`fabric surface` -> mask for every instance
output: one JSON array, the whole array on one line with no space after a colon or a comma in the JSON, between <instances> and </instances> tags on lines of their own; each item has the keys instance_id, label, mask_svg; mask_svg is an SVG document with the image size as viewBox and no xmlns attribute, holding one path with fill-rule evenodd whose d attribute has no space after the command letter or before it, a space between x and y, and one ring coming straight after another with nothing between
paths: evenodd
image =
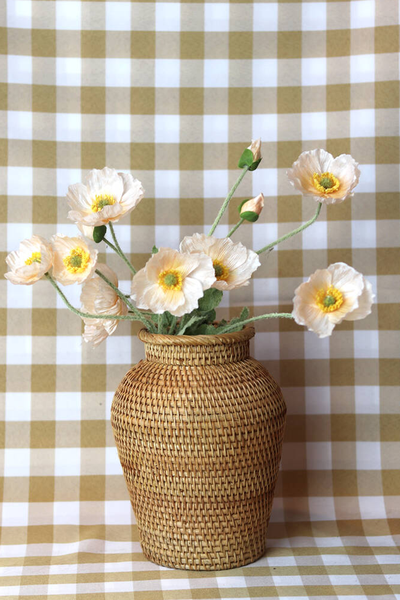
<instances>
[{"instance_id":1,"label":"fabric surface","mask_svg":"<svg viewBox=\"0 0 400 600\"><path fill-rule=\"evenodd\" d=\"M0 566L2 597L167 600L205 598L400 598L400 391L399 108L399 8L397 0L241 2L135 2L3 0L0 15L1 202L0 209L2 258L33 232L48 238L56 232L73 235L78 231L67 219L66 186L82 179L87 170L107 166L131 172L143 182L147 195L138 208L115 228L122 246L138 269L145 264L152 244L176 247L184 235L208 230L227 191L238 175L237 160L252 138L262 136L264 159L257 171L246 176L216 234L224 235L236 221L239 201L263 191L267 202L258 224L242 226L233 238L256 250L311 217L317 205L293 192L284 173L303 150L323 147L333 154L350 153L361 164L362 177L354 197L337 206L323 207L318 223L265 257L250 286L226 295L220 317L233 317L246 303L255 315L274 310L290 311L294 288L314 270L342 260L363 273L373 284L378 301L368 319L338 325L331 338L321 340L290 321L259 323L252 354L266 366L281 385L288 407L287 428L266 556L254 565L222 573L190 573L161 568L144 560L109 424L111 396L125 372L144 355L135 325L124 324L96 351L81 342L81 320L66 310L46 280L29 287L13 286L1 278L0 354L0 422L2 494ZM129 292L130 275L124 263L101 244L99 256L119 273L122 290ZM79 286L69 286L64 292L79 307Z\"/></svg>"}]
</instances>

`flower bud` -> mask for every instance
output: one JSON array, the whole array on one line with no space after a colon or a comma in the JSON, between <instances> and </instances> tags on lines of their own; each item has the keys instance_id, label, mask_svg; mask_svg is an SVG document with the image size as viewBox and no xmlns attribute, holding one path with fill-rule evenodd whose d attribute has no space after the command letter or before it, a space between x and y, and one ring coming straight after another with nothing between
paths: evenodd
<instances>
[{"instance_id":1,"label":"flower bud","mask_svg":"<svg viewBox=\"0 0 400 600\"><path fill-rule=\"evenodd\" d=\"M245 201L240 205L239 210L240 217L248 221L253 222L257 221L262 210L264 206L264 197L261 192L259 195L249 200Z\"/></svg>"},{"instance_id":2,"label":"flower bud","mask_svg":"<svg viewBox=\"0 0 400 600\"><path fill-rule=\"evenodd\" d=\"M256 139L258 140L252 140L251 145L247 148L252 152L253 156L253 162L255 162L260 161L262 157L261 154L261 138Z\"/></svg>"}]
</instances>

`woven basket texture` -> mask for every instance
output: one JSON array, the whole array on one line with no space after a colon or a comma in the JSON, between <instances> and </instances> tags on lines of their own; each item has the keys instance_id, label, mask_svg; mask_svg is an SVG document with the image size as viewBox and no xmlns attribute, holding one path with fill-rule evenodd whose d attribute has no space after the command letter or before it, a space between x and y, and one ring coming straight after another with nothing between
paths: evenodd
<instances>
[{"instance_id":1,"label":"woven basket texture","mask_svg":"<svg viewBox=\"0 0 400 600\"><path fill-rule=\"evenodd\" d=\"M119 385L112 404L111 419L115 440L138 527L143 552L149 560L164 566L194 570L217 570L234 568L253 562L265 553L267 529L279 467L285 422L286 408L280 389L269 373L249 353L249 341L254 335L254 328L248 327L241 332L216 336L174 336L151 334L143 329L138 335L145 345L146 357L130 370Z\"/></svg>"}]
</instances>

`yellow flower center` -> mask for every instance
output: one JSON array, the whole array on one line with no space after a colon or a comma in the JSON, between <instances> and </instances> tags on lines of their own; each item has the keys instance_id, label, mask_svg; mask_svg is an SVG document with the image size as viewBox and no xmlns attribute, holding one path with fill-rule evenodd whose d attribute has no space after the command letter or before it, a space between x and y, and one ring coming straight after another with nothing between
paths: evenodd
<instances>
[{"instance_id":1,"label":"yellow flower center","mask_svg":"<svg viewBox=\"0 0 400 600\"><path fill-rule=\"evenodd\" d=\"M229 273L229 269L220 261L217 260L213 262L213 265L216 279L219 280L217 281L222 280L226 281L228 277Z\"/></svg>"},{"instance_id":2,"label":"yellow flower center","mask_svg":"<svg viewBox=\"0 0 400 600\"><path fill-rule=\"evenodd\" d=\"M321 174L315 173L312 178L312 182L314 186L318 191L322 193L327 194L334 192L338 190L340 186L340 182L331 172L325 172Z\"/></svg>"},{"instance_id":3,"label":"yellow flower center","mask_svg":"<svg viewBox=\"0 0 400 600\"><path fill-rule=\"evenodd\" d=\"M100 195L96 195L93 201L92 202L91 208L92 212L97 212L101 211L104 207L104 206L113 205L115 204L115 200L114 197L108 194L102 194Z\"/></svg>"},{"instance_id":4,"label":"yellow flower center","mask_svg":"<svg viewBox=\"0 0 400 600\"><path fill-rule=\"evenodd\" d=\"M41 253L39 252L33 252L32 254L25 262L26 265L30 265L34 263L41 263Z\"/></svg>"},{"instance_id":5,"label":"yellow flower center","mask_svg":"<svg viewBox=\"0 0 400 600\"><path fill-rule=\"evenodd\" d=\"M85 271L90 261L90 254L80 247L77 247L72 250L70 254L66 256L63 260L64 265L69 272L74 274L81 273Z\"/></svg>"},{"instance_id":6,"label":"yellow flower center","mask_svg":"<svg viewBox=\"0 0 400 600\"><path fill-rule=\"evenodd\" d=\"M341 307L344 301L343 295L338 289L331 285L328 289L322 289L317 293L316 300L316 304L322 311L326 313L335 311Z\"/></svg>"},{"instance_id":7,"label":"yellow flower center","mask_svg":"<svg viewBox=\"0 0 400 600\"><path fill-rule=\"evenodd\" d=\"M183 280L182 275L178 270L174 269L168 269L170 270L165 270L160 273L158 278L158 282L161 287L165 290L181 291L182 287Z\"/></svg>"}]
</instances>

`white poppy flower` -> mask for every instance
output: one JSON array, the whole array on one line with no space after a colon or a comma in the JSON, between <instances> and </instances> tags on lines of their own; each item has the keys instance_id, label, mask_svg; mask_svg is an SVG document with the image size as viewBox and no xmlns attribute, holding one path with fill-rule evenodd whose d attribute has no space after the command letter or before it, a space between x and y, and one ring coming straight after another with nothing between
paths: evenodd
<instances>
[{"instance_id":1,"label":"white poppy flower","mask_svg":"<svg viewBox=\"0 0 400 600\"><path fill-rule=\"evenodd\" d=\"M178 317L191 312L198 307L198 300L204 295L204 291L212 286L215 281L214 271L211 259L207 256L200 253L195 255L183 254L175 250L167 248L160 248L158 252L152 256L143 268L137 272L132 281L132 297L136 302L138 308L148 309L157 314L161 314L167 311Z\"/></svg>"},{"instance_id":2,"label":"white poppy flower","mask_svg":"<svg viewBox=\"0 0 400 600\"><path fill-rule=\"evenodd\" d=\"M88 174L85 184L79 182L68 187L67 200L71 210L68 214L69 218L76 223L92 227L98 226L117 221L136 207L144 195L144 190L140 181L133 178L131 174L119 173L113 169L106 167L101 170L94 169Z\"/></svg>"},{"instance_id":3,"label":"white poppy flower","mask_svg":"<svg viewBox=\"0 0 400 600\"><path fill-rule=\"evenodd\" d=\"M197 233L192 236L188 236L183 239L180 246L181 252L191 253L189 254L202 253L207 254L212 260L216 278L213 287L225 291L249 285L252 274L261 265L258 255L253 251L246 248L241 242L235 243L229 238L224 238L220 239L202 234Z\"/></svg>"},{"instance_id":4,"label":"white poppy flower","mask_svg":"<svg viewBox=\"0 0 400 600\"><path fill-rule=\"evenodd\" d=\"M25 240L20 243L19 250L11 252L6 258L6 262L10 270L5 274L5 278L14 284L31 285L43 277L44 274L49 271L53 263L53 251L50 243L40 236L35 235Z\"/></svg>"},{"instance_id":5,"label":"white poppy flower","mask_svg":"<svg viewBox=\"0 0 400 600\"><path fill-rule=\"evenodd\" d=\"M326 204L340 203L348 197L354 196L353 190L358 183L360 175L360 171L356 162L351 155L343 154L335 158L329 153L322 149L315 149L315 150L303 152L287 172L290 183L305 196L311 196L317 201Z\"/></svg>"},{"instance_id":6,"label":"white poppy flower","mask_svg":"<svg viewBox=\"0 0 400 600\"><path fill-rule=\"evenodd\" d=\"M298 324L306 326L311 331L316 332L320 338L330 336L335 326L345 320L349 321L363 319L370 313L374 297L371 284L364 276L353 268L344 263L339 262L331 265L326 269L318 270L295 290L293 317Z\"/></svg>"},{"instance_id":7,"label":"white poppy flower","mask_svg":"<svg viewBox=\"0 0 400 600\"><path fill-rule=\"evenodd\" d=\"M96 274L83 284L81 295L81 311L91 314L100 315L125 315L129 312L126 305L115 292L102 278ZM85 324L83 338L85 342L91 342L95 347L99 344L114 332L120 321L119 320L91 319L82 318ZM100 271L118 288L118 278L112 269L104 264L98 264L96 268Z\"/></svg>"},{"instance_id":8,"label":"white poppy flower","mask_svg":"<svg viewBox=\"0 0 400 600\"><path fill-rule=\"evenodd\" d=\"M96 266L98 251L90 248L83 238L77 237L71 238L61 234L56 234L51 239L54 251L53 277L63 285L70 285L76 283L81 283L91 277Z\"/></svg>"}]
</instances>

